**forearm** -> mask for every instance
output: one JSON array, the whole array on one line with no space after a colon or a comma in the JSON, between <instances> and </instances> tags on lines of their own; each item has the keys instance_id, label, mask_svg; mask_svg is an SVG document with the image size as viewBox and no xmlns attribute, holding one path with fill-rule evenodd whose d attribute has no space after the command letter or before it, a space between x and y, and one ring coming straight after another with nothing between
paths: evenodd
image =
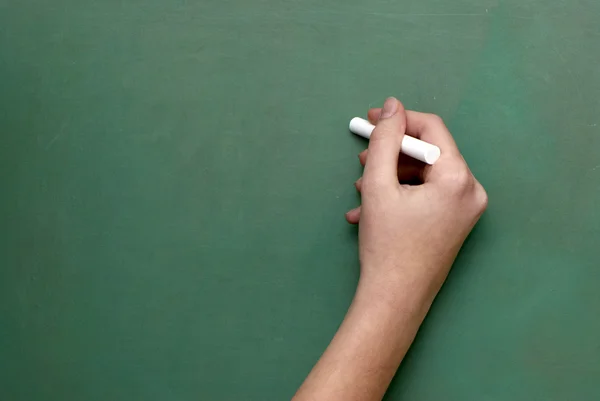
<instances>
[{"instance_id":1,"label":"forearm","mask_svg":"<svg viewBox=\"0 0 600 401\"><path fill-rule=\"evenodd\" d=\"M313 400L344 401L358 400L365 401L381 399L403 358L411 344L433 299L429 289L411 286L407 283L388 283L367 282L363 280L359 285L353 302L343 322L331 343L294 398L295 401Z\"/></svg>"}]
</instances>

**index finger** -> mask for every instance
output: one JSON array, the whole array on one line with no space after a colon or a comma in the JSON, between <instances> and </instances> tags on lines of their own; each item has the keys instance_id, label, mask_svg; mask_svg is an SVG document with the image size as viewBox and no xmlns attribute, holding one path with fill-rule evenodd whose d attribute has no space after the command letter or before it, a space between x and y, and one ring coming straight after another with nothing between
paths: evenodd
<instances>
[{"instance_id":1,"label":"index finger","mask_svg":"<svg viewBox=\"0 0 600 401\"><path fill-rule=\"evenodd\" d=\"M407 122L407 134L437 146L440 148L442 155L460 156L460 152L451 134L441 118L437 115L406 110Z\"/></svg>"}]
</instances>

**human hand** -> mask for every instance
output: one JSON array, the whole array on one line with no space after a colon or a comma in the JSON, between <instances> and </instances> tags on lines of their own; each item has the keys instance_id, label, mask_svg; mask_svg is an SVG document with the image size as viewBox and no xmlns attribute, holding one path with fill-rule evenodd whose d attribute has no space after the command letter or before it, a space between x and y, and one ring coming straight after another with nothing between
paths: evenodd
<instances>
[{"instance_id":1,"label":"human hand","mask_svg":"<svg viewBox=\"0 0 600 401\"><path fill-rule=\"evenodd\" d=\"M464 241L487 206L487 195L483 187L473 176L448 130L441 119L434 115L405 110L402 104L394 98L388 98L383 109L371 109L368 114L369 120L377 126L371 137L368 149L359 155L360 162L365 167L363 176L355 184L362 195L362 206L347 212L346 217L350 223L359 224L359 247L361 267L361 284L372 283L378 288L385 288L392 291L410 288L412 293L419 294L420 302L432 301L442 285L457 254ZM432 166L426 165L399 153L404 133L438 146L441 150L441 158Z\"/></svg>"},{"instance_id":2,"label":"human hand","mask_svg":"<svg viewBox=\"0 0 600 401\"><path fill-rule=\"evenodd\" d=\"M360 154L360 161L365 167L363 178L356 182L357 189L362 192L363 204L345 215L350 223L359 223L359 241L361 276L356 294L345 318L332 341L296 394L293 400L351 400L374 401L381 400L391 380L414 338L435 296L439 290L463 242L487 206L487 196L483 188L471 173L450 134L440 118L428 114L406 111L398 100L389 97L382 109L370 109L369 120L377 125L371 136L368 150ZM402 138L405 133L438 146L441 150L441 156L434 166L428 166L400 154Z\"/></svg>"}]
</instances>

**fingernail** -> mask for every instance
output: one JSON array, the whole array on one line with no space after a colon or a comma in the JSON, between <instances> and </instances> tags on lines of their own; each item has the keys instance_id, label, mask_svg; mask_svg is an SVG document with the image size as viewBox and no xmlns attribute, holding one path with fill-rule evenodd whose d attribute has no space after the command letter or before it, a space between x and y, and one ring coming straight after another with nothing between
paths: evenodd
<instances>
[{"instance_id":1,"label":"fingernail","mask_svg":"<svg viewBox=\"0 0 600 401\"><path fill-rule=\"evenodd\" d=\"M398 110L398 100L393 97L389 97L385 102L381 113L380 118L381 119L389 118L396 114Z\"/></svg>"}]
</instances>

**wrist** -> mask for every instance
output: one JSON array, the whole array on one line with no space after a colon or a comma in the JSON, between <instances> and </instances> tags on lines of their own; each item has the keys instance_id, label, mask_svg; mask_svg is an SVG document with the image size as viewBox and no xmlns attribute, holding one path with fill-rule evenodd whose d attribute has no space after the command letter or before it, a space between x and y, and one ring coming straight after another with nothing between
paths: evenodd
<instances>
[{"instance_id":1,"label":"wrist","mask_svg":"<svg viewBox=\"0 0 600 401\"><path fill-rule=\"evenodd\" d=\"M415 317L424 318L441 287L447 274L437 275L426 275L426 269L419 269L419 274L409 274L403 269L396 269L385 274L361 274L354 301L361 304L366 304L378 308L383 307L392 309ZM380 272L385 270L380 268Z\"/></svg>"}]
</instances>

